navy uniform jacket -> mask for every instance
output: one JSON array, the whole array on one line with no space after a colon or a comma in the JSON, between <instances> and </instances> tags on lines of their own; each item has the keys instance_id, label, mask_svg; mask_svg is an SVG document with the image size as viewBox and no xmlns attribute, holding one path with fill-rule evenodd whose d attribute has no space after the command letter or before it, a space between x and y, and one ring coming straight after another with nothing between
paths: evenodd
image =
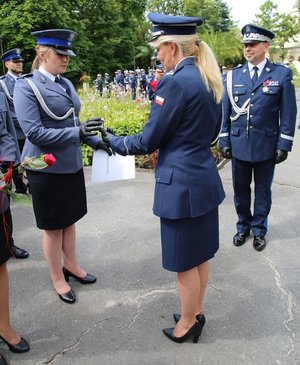
<instances>
[{"instance_id":1,"label":"navy uniform jacket","mask_svg":"<svg viewBox=\"0 0 300 365\"><path fill-rule=\"evenodd\" d=\"M19 123L15 113L14 103L8 100L9 106L14 124L17 136L17 139L25 139L25 135ZM0 76L1 81L2 79L6 85L10 95L12 99L13 98L14 88L16 80L9 74L11 73L7 73L7 74L1 77ZM2 87L0 83L0 89L2 92Z\"/></svg>"},{"instance_id":2,"label":"navy uniform jacket","mask_svg":"<svg viewBox=\"0 0 300 365\"><path fill-rule=\"evenodd\" d=\"M0 165L2 161L9 162L19 162L20 157L19 152L15 130L9 109L8 103L5 94L2 92L0 92ZM5 194L0 191L0 213L5 212L9 205L8 200Z\"/></svg>"},{"instance_id":3,"label":"navy uniform jacket","mask_svg":"<svg viewBox=\"0 0 300 365\"><path fill-rule=\"evenodd\" d=\"M215 102L212 94L208 92L203 82L198 68L194 62L194 57L189 57L182 60L173 71L166 74L159 82L151 109L149 119L141 134L124 137L112 137L111 143L116 152L122 155L130 154L132 155L147 154L159 149L158 159L155 177L156 181L153 213L158 216L170 219L177 219L201 216L212 210L220 204L225 196L223 188L211 150L210 145L214 135L219 115L217 111L220 107Z\"/></svg>"},{"instance_id":4,"label":"navy uniform jacket","mask_svg":"<svg viewBox=\"0 0 300 365\"><path fill-rule=\"evenodd\" d=\"M236 113L233 109L226 90L223 101L224 113L224 117L223 126L219 142L221 148L226 147L231 147L232 151L232 156L243 161L256 162L269 160L274 158L277 149L287 151L291 151L292 147L297 113L295 93L291 69L279 64L272 63L268 60L257 82L253 88L247 64L239 66L233 70L232 94L234 100L238 107L242 107L246 100L250 98L249 120L247 124L247 114L241 116L235 121L230 121L230 116L234 117Z\"/></svg>"},{"instance_id":5,"label":"navy uniform jacket","mask_svg":"<svg viewBox=\"0 0 300 365\"><path fill-rule=\"evenodd\" d=\"M70 97L60 84L54 82L41 73L36 69L33 74L24 75L17 79L14 92L14 102L17 117L26 135L26 139L22 154L22 161L27 156L31 157L38 156L43 153L52 153L56 159L55 165L39 171L47 173L75 173L82 168L82 155L79 129L80 123L78 117L81 105L80 100L72 84L68 79L62 78L68 86L71 94ZM25 78L30 78L38 88L48 107L52 112L58 116L63 116L71 107L75 108L75 117L71 114L68 118L59 121L53 119L46 114L40 105L31 88ZM88 144L94 148L100 139L96 136L86 138L83 142Z\"/></svg>"}]
</instances>

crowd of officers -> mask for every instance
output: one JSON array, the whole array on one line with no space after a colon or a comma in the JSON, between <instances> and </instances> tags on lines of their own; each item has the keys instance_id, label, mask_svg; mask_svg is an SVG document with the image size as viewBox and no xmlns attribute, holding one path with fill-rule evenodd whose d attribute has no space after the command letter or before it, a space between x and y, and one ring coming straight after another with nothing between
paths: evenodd
<instances>
[{"instance_id":1,"label":"crowd of officers","mask_svg":"<svg viewBox=\"0 0 300 365\"><path fill-rule=\"evenodd\" d=\"M105 97L110 97L113 92L116 97L121 97L130 96L132 100L139 98L148 98L152 101L157 82L163 75L164 71L162 65L158 65L156 69L149 68L148 70L138 68L134 70L116 70L114 78L112 80L109 74L105 73L103 78L102 74L98 74L96 79L94 80L94 84L100 97L107 96Z\"/></svg>"}]
</instances>

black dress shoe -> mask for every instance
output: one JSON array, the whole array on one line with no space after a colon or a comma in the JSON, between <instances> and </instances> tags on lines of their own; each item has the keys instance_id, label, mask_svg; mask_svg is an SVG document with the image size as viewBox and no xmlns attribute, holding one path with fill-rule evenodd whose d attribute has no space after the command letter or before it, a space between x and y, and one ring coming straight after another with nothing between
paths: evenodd
<instances>
[{"instance_id":1,"label":"black dress shoe","mask_svg":"<svg viewBox=\"0 0 300 365\"><path fill-rule=\"evenodd\" d=\"M7 361L1 353L0 354L0 365L9 365Z\"/></svg>"},{"instance_id":2,"label":"black dress shoe","mask_svg":"<svg viewBox=\"0 0 300 365\"><path fill-rule=\"evenodd\" d=\"M258 251L262 251L266 246L266 240L264 236L254 236L253 245L254 249Z\"/></svg>"},{"instance_id":3,"label":"black dress shoe","mask_svg":"<svg viewBox=\"0 0 300 365\"><path fill-rule=\"evenodd\" d=\"M1 336L0 335L0 339L6 343L9 348L10 351L14 353L23 353L29 351L30 347L28 343L25 339L21 337L21 339L19 343L14 345L12 344L11 344Z\"/></svg>"},{"instance_id":4,"label":"black dress shoe","mask_svg":"<svg viewBox=\"0 0 300 365\"><path fill-rule=\"evenodd\" d=\"M174 328L171 328L163 329L163 333L171 340L174 342L179 343L185 342L189 337L193 337L193 342L196 343L197 343L202 331L202 326L197 320L194 325L188 330L186 334L180 337L178 337L174 336L173 331L174 333Z\"/></svg>"},{"instance_id":5,"label":"black dress shoe","mask_svg":"<svg viewBox=\"0 0 300 365\"><path fill-rule=\"evenodd\" d=\"M97 278L94 276L90 274L88 274L83 278L81 278L70 272L70 271L63 267L63 273L66 281L69 282L69 277L71 277L73 278L82 284L92 284L96 282Z\"/></svg>"},{"instance_id":6,"label":"black dress shoe","mask_svg":"<svg viewBox=\"0 0 300 365\"><path fill-rule=\"evenodd\" d=\"M243 245L246 241L246 239L249 235L251 233L247 232L237 232L233 238L233 243L235 246L239 246Z\"/></svg>"},{"instance_id":7,"label":"black dress shoe","mask_svg":"<svg viewBox=\"0 0 300 365\"><path fill-rule=\"evenodd\" d=\"M206 321L206 319L203 313L199 313L201 314L196 315L196 318L198 322L202 324L202 328L203 327ZM181 317L181 315L177 313L174 313L173 316L175 323L178 323Z\"/></svg>"},{"instance_id":8,"label":"black dress shoe","mask_svg":"<svg viewBox=\"0 0 300 365\"><path fill-rule=\"evenodd\" d=\"M69 304L71 304L75 303L76 299L75 293L74 293L72 289L70 291L64 294L61 294L57 293L60 299L65 302Z\"/></svg>"},{"instance_id":9,"label":"black dress shoe","mask_svg":"<svg viewBox=\"0 0 300 365\"><path fill-rule=\"evenodd\" d=\"M29 253L25 250L14 245L14 244L11 246L11 250L14 258L21 259L25 259L29 257Z\"/></svg>"}]
</instances>

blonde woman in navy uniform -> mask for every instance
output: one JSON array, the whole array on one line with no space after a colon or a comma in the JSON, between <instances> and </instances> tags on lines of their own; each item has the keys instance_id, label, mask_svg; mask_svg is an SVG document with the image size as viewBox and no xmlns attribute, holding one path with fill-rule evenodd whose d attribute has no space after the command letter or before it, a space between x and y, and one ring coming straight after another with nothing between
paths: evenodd
<instances>
[{"instance_id":1,"label":"blonde woman in navy uniform","mask_svg":"<svg viewBox=\"0 0 300 365\"><path fill-rule=\"evenodd\" d=\"M253 246L255 250L262 251L266 246L266 235L268 228L268 217L272 204L271 187L273 179L275 165L284 161L292 147L295 128L297 110L294 84L291 70L283 65L270 62L266 57L270 43L274 36L271 31L248 23L242 29L244 48L244 55L247 62L228 72L226 76L226 92L224 98L224 122L219 144L224 158L232 158L232 171L235 207L238 217L237 232L233 238L233 244L238 247L244 244L251 231L254 235ZM254 182L254 205L253 212L251 212L251 189L252 175Z\"/></svg>"},{"instance_id":2,"label":"blonde woman in navy uniform","mask_svg":"<svg viewBox=\"0 0 300 365\"><path fill-rule=\"evenodd\" d=\"M76 56L70 47L77 34L73 31L61 29L54 29L31 33L37 37L36 57L33 63L33 73L22 77L17 80L14 93L14 101L17 117L26 135L26 140L21 158L28 156L38 156L42 153L52 153L56 159L55 165L40 171L26 170L31 189L36 220L38 228L43 229L43 252L49 266L53 285L60 299L68 303L75 303L76 297L68 282L70 276L83 284L90 284L96 282L96 277L87 273L80 267L76 257L76 238L75 223L87 213L86 194L82 161L81 142L88 144L95 149L101 148L111 155L111 151L98 136L93 135L101 124L102 120L91 120L81 124L78 118L80 107L80 100L72 84L68 79L60 76L65 72L69 62L69 56Z\"/></svg>"},{"instance_id":3,"label":"blonde woman in navy uniform","mask_svg":"<svg viewBox=\"0 0 300 365\"><path fill-rule=\"evenodd\" d=\"M122 155L132 155L147 154L159 149L158 161L156 171L156 182L153 212L160 217L163 267L167 270L177 272L177 281L181 306L181 315L174 314L176 327L163 329L164 334L173 341L182 342L191 337L197 342L205 322L202 305L208 278L209 261L215 254L219 247L218 205L223 201L225 195L211 149L211 143L215 136L215 132L221 119L221 100L223 91L221 75L215 58L209 47L201 41L196 33L196 26L202 24L202 19L193 17L179 17L151 13L147 16L154 24L153 37L149 43L157 49L157 58L163 63L166 73L157 86L149 118L141 134L124 137L117 137L102 129L103 140L110 144L115 151Z\"/></svg>"},{"instance_id":4,"label":"blonde woman in navy uniform","mask_svg":"<svg viewBox=\"0 0 300 365\"><path fill-rule=\"evenodd\" d=\"M11 352L20 353L29 351L29 345L27 341L19 335L13 327L10 320L9 299L9 279L7 267L7 262L10 257L14 255L12 248L13 239L12 238L12 231L13 227L9 201L6 194L0 190L0 341L5 341ZM7 165L17 164L20 159L19 149L17 143L17 138L14 125L11 116L7 100L3 92L0 92L0 168L6 170ZM0 364L6 364L5 360L0 353Z\"/></svg>"}]
</instances>

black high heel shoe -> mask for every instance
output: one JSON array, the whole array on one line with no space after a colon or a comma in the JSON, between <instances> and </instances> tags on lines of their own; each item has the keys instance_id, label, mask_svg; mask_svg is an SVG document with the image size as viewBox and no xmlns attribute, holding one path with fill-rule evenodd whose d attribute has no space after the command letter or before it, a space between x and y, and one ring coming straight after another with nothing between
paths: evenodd
<instances>
[{"instance_id":1,"label":"black high heel shoe","mask_svg":"<svg viewBox=\"0 0 300 365\"><path fill-rule=\"evenodd\" d=\"M72 273L64 267L63 266L62 270L66 281L69 282L69 278L71 277L73 278L82 284L92 284L96 282L97 279L98 278L90 274L88 274L83 278L81 278Z\"/></svg>"},{"instance_id":2,"label":"black high heel shoe","mask_svg":"<svg viewBox=\"0 0 300 365\"><path fill-rule=\"evenodd\" d=\"M163 329L163 333L171 340L174 342L178 343L182 343L186 341L189 337L193 337L193 343L197 343L200 336L201 336L202 328L203 328L201 324L197 321L196 321L194 325L188 330L186 334L180 337L178 337L174 336L173 331L174 333L174 328L171 328Z\"/></svg>"},{"instance_id":3,"label":"black high heel shoe","mask_svg":"<svg viewBox=\"0 0 300 365\"><path fill-rule=\"evenodd\" d=\"M76 296L72 289L68 292L63 294L60 294L56 292L60 299L65 302L69 304L71 304L75 303L76 299Z\"/></svg>"},{"instance_id":4,"label":"black high heel shoe","mask_svg":"<svg viewBox=\"0 0 300 365\"><path fill-rule=\"evenodd\" d=\"M29 343L23 338L21 336L21 339L19 343L14 345L12 344L11 344L1 336L0 335L0 339L6 343L9 348L10 351L14 353L21 353L28 352L30 349Z\"/></svg>"},{"instance_id":5,"label":"black high heel shoe","mask_svg":"<svg viewBox=\"0 0 300 365\"><path fill-rule=\"evenodd\" d=\"M201 314L196 315L196 318L198 322L202 324L202 328L203 327L206 321L206 319L203 313L199 313ZM181 315L176 313L174 313L173 316L175 323L178 323L181 317Z\"/></svg>"}]
</instances>

